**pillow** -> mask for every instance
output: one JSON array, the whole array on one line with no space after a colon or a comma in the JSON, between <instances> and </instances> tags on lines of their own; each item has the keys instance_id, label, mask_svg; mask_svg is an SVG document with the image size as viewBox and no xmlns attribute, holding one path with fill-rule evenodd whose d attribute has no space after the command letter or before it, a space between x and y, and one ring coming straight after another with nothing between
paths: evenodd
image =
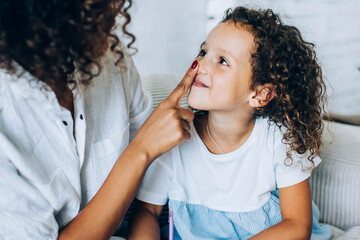
<instances>
[{"instance_id":1,"label":"pillow","mask_svg":"<svg viewBox=\"0 0 360 240\"><path fill-rule=\"evenodd\" d=\"M163 100L170 95L170 94L182 79L183 75L179 74L152 74L154 75L143 76L142 79L142 83L145 89L149 91L153 98L153 108L157 108L155 107ZM185 108L189 108L188 104L187 103L187 96L185 96L182 101L180 105L181 107Z\"/></svg>"},{"instance_id":2,"label":"pillow","mask_svg":"<svg viewBox=\"0 0 360 240\"><path fill-rule=\"evenodd\" d=\"M345 230L356 225L360 225L360 127L356 126L333 122L324 121L325 127L323 137L324 146L320 155L322 162L314 171L310 181L314 201L318 206L320 210L320 221L330 224Z\"/></svg>"}]
</instances>

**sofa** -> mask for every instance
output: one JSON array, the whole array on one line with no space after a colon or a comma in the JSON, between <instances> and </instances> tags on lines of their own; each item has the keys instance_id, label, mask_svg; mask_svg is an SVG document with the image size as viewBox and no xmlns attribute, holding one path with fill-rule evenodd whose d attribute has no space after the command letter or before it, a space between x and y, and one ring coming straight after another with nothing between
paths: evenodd
<instances>
[{"instance_id":1,"label":"sofa","mask_svg":"<svg viewBox=\"0 0 360 240\"><path fill-rule=\"evenodd\" d=\"M348 124L355 121L345 121L346 117L342 118L339 115L341 122L329 121L324 120L325 126L323 141L324 145L320 155L322 162L314 171L310 179L313 200L319 208L320 212L320 220L332 226L333 234L333 239L341 239L345 240L360 239L360 125Z\"/></svg>"},{"instance_id":2,"label":"sofa","mask_svg":"<svg viewBox=\"0 0 360 240\"><path fill-rule=\"evenodd\" d=\"M357 120L352 125L343 123L324 120L325 128L323 136L324 145L321 154L322 162L314 171L310 180L313 199L319 208L320 212L320 222L331 225L333 232L332 239L341 240L347 240L360 239L360 126L356 126ZM149 91L153 98L153 106L154 108L164 99L168 96L182 78L182 74L160 74L156 75L144 76L142 79L143 87ZM161 225L167 223L166 208L159 220ZM188 108L186 96L181 103L181 107ZM346 117L343 122L347 122Z\"/></svg>"}]
</instances>

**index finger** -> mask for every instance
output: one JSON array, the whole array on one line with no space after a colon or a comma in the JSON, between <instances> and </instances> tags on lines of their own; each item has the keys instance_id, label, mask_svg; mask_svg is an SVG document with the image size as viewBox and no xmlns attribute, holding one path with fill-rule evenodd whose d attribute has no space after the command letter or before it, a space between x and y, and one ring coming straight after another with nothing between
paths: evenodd
<instances>
[{"instance_id":1,"label":"index finger","mask_svg":"<svg viewBox=\"0 0 360 240\"><path fill-rule=\"evenodd\" d=\"M188 91L192 83L192 82L196 75L198 70L198 64L197 60L195 60L187 71L183 78L177 86L168 97L169 100L178 105L180 105L181 102L184 97Z\"/></svg>"}]
</instances>

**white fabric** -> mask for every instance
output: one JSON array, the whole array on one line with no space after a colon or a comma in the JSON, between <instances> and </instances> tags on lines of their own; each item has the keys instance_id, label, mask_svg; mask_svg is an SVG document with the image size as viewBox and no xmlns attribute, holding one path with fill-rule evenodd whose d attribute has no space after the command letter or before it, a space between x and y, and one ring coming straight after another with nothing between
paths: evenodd
<instances>
[{"instance_id":1,"label":"white fabric","mask_svg":"<svg viewBox=\"0 0 360 240\"><path fill-rule=\"evenodd\" d=\"M324 147L320 155L324 162L315 170L313 175L310 179L313 195L314 202L319 206L320 212L320 220L324 222L345 230L355 226L360 226L360 127L346 124L325 121L325 127L323 137Z\"/></svg>"},{"instance_id":2,"label":"white fabric","mask_svg":"<svg viewBox=\"0 0 360 240\"><path fill-rule=\"evenodd\" d=\"M344 231L334 226L331 226L332 234L332 240L359 240L360 238L360 225L358 226L354 226Z\"/></svg>"},{"instance_id":3,"label":"white fabric","mask_svg":"<svg viewBox=\"0 0 360 240\"><path fill-rule=\"evenodd\" d=\"M281 142L282 136L279 128L274 124L269 125L267 119L257 119L253 130L247 141L239 148L233 152L221 155L216 155L209 152L197 133L192 123L191 126L191 139L157 159L149 168L138 192L137 198L143 201L159 205L164 205L168 198L173 200L182 201L192 204L198 204L216 210L234 212L244 212L258 209L268 201L273 190L293 185L307 179L311 173L311 166L306 157L293 154L293 162L292 166L286 166L284 162L286 158L286 146ZM319 164L320 158L314 158L315 165Z\"/></svg>"},{"instance_id":4,"label":"white fabric","mask_svg":"<svg viewBox=\"0 0 360 240\"><path fill-rule=\"evenodd\" d=\"M144 88L148 90L151 94L153 102L153 108L155 109L158 105L161 102L165 99L166 99L179 83L181 80L183 76L183 74L152 74L154 75L142 76L142 81ZM182 108L190 109L187 102L187 93L184 98L182 100L180 104Z\"/></svg>"},{"instance_id":5,"label":"white fabric","mask_svg":"<svg viewBox=\"0 0 360 240\"><path fill-rule=\"evenodd\" d=\"M75 141L73 133L73 120L69 111L60 106L53 92L35 87L39 85L46 86L34 80L29 80L31 77L27 72L19 78L9 75L2 70L0 74L0 233L1 239L57 239L58 231L67 224L94 195L100 187L107 176L113 165L143 122L151 112L152 106L151 96L143 91L139 76L130 56L126 53L124 63L127 69L123 70L113 65L118 57L109 51L102 60L103 69L101 75L93 79L92 84L86 88L79 86L74 90L75 122Z\"/></svg>"},{"instance_id":6,"label":"white fabric","mask_svg":"<svg viewBox=\"0 0 360 240\"><path fill-rule=\"evenodd\" d=\"M109 239L112 240L127 240L125 238L113 236Z\"/></svg>"}]
</instances>

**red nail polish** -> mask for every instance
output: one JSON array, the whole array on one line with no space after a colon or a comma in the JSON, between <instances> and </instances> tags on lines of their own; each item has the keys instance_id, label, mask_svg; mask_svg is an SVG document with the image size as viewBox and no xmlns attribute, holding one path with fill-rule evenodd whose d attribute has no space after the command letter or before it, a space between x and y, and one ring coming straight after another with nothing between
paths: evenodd
<instances>
[{"instance_id":1,"label":"red nail polish","mask_svg":"<svg viewBox=\"0 0 360 240\"><path fill-rule=\"evenodd\" d=\"M198 61L196 60L192 63L191 68L191 69L195 69L197 67L198 63Z\"/></svg>"}]
</instances>

